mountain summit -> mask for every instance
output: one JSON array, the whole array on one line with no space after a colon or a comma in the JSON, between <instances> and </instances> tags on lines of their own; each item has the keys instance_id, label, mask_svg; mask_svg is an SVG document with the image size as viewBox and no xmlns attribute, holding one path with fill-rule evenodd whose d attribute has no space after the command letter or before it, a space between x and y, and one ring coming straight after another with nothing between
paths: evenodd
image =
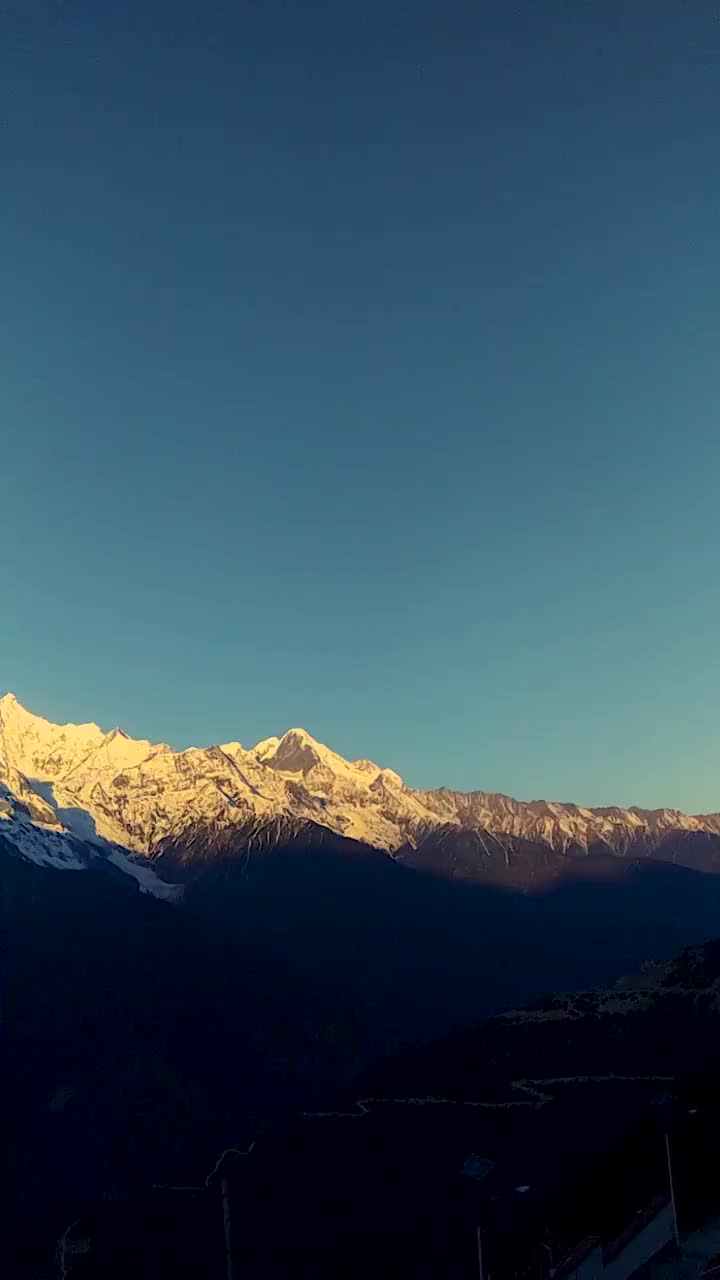
<instances>
[{"instance_id":1,"label":"mountain summit","mask_svg":"<svg viewBox=\"0 0 720 1280\"><path fill-rule=\"evenodd\" d=\"M476 880L499 868L505 878L535 879L538 865L592 852L653 856L714 870L720 858L720 814L689 816L675 810L595 809L544 801L522 802L497 793L412 790L397 773L366 760L348 761L298 727L246 749L239 742L177 751L167 745L134 739L118 728L106 733L95 723L55 725L27 711L11 693L0 700L0 834L23 856L74 870L80 864L77 845L134 856L132 874L156 861L191 863L314 831L360 842L415 867Z\"/></svg>"}]
</instances>

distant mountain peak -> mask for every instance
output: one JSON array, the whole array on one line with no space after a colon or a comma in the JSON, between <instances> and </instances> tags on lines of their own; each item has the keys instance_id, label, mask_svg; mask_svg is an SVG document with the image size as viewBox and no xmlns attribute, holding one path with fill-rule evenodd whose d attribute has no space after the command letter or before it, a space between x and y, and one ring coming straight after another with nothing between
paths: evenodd
<instances>
[{"instance_id":1,"label":"distant mountain peak","mask_svg":"<svg viewBox=\"0 0 720 1280\"><path fill-rule=\"evenodd\" d=\"M285 733L279 741L273 752L265 756L265 762L269 767L284 772L307 774L312 769L322 762L323 756L327 749L322 747L311 735L301 728L292 728Z\"/></svg>"},{"instance_id":2,"label":"distant mountain peak","mask_svg":"<svg viewBox=\"0 0 720 1280\"><path fill-rule=\"evenodd\" d=\"M11 713L20 719L32 722L39 727L44 726L49 731L56 733L60 731L76 732L93 731L102 736L103 732L95 722L77 723L70 722L61 724L56 724L32 712L21 703L14 693L8 691L0 699L0 713Z\"/></svg>"},{"instance_id":3,"label":"distant mountain peak","mask_svg":"<svg viewBox=\"0 0 720 1280\"><path fill-rule=\"evenodd\" d=\"M308 731L301 727L291 727L283 735L280 741L283 742L287 740L295 741L299 740L304 743L308 743L317 747L321 745L317 741Z\"/></svg>"}]
</instances>

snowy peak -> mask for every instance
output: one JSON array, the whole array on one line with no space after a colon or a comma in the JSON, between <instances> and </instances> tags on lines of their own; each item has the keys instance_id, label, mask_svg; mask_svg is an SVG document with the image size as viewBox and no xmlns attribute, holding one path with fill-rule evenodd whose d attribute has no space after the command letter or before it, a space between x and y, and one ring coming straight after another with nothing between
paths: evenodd
<instances>
[{"instance_id":1,"label":"snowy peak","mask_svg":"<svg viewBox=\"0 0 720 1280\"><path fill-rule=\"evenodd\" d=\"M0 757L28 777L44 782L65 780L80 769L85 774L94 771L100 773L110 769L132 768L150 754L170 748L131 738L123 729L115 728L106 734L96 723L56 725L27 711L12 694L6 694L0 701Z\"/></svg>"},{"instance_id":2,"label":"snowy peak","mask_svg":"<svg viewBox=\"0 0 720 1280\"><path fill-rule=\"evenodd\" d=\"M27 711L12 694L6 694L0 701L0 757L27 776L47 780L63 776L103 741L104 733L95 723L55 725Z\"/></svg>"},{"instance_id":3,"label":"snowy peak","mask_svg":"<svg viewBox=\"0 0 720 1280\"><path fill-rule=\"evenodd\" d=\"M326 749L322 748L305 730L296 728L288 730L278 742L274 751L265 755L264 762L267 766L281 772L306 774L323 762L323 753Z\"/></svg>"},{"instance_id":4,"label":"snowy peak","mask_svg":"<svg viewBox=\"0 0 720 1280\"><path fill-rule=\"evenodd\" d=\"M302 728L292 728L285 733L281 739L269 739L263 744L263 762L270 767L282 773L300 773L306 776L315 769L325 770L338 779L352 780L362 788L383 773L390 775L392 771L382 771L379 766L368 760L351 762L321 743ZM392 774L394 778L398 779L398 775ZM271 750L269 743L274 744Z\"/></svg>"},{"instance_id":5,"label":"snowy peak","mask_svg":"<svg viewBox=\"0 0 720 1280\"><path fill-rule=\"evenodd\" d=\"M260 760L264 760L267 756L272 755L279 745L280 739L275 736L271 736L257 743L252 749L252 754Z\"/></svg>"}]
</instances>

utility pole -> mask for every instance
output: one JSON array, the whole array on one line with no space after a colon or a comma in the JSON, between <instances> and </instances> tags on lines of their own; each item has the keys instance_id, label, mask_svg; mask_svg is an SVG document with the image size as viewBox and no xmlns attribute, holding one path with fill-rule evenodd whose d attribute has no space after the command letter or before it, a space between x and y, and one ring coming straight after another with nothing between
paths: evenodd
<instances>
[{"instance_id":1,"label":"utility pole","mask_svg":"<svg viewBox=\"0 0 720 1280\"><path fill-rule=\"evenodd\" d=\"M484 1280L483 1263L482 1248L481 1229L479 1224L476 1229L478 1264L478 1280Z\"/></svg>"},{"instance_id":2,"label":"utility pole","mask_svg":"<svg viewBox=\"0 0 720 1280\"><path fill-rule=\"evenodd\" d=\"M665 1135L665 1140L668 1174L673 1219L675 1243L679 1251L680 1247L680 1242L675 1195L670 1151L669 1134L666 1128Z\"/></svg>"},{"instance_id":3,"label":"utility pole","mask_svg":"<svg viewBox=\"0 0 720 1280\"><path fill-rule=\"evenodd\" d=\"M223 1212L226 1271L226 1280L234 1280L234 1269L232 1253L232 1239L230 1205L229 1186L227 1177L223 1176L221 1180L221 1188Z\"/></svg>"}]
</instances>

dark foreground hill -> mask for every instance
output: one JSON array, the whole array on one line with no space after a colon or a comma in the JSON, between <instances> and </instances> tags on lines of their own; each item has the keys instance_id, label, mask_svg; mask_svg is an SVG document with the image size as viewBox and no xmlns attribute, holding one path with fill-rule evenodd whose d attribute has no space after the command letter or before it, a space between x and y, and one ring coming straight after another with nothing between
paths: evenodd
<instances>
[{"instance_id":1,"label":"dark foreground hill","mask_svg":"<svg viewBox=\"0 0 720 1280\"><path fill-rule=\"evenodd\" d=\"M650 956L662 956L701 934L710 935L720 919L720 879L650 860L584 859L573 875L537 895L454 882L420 874L364 847L344 842L316 849L292 845L245 862L216 863L189 886L182 907L137 893L128 878L102 862L78 875L31 866L8 854L0 859L2 902L2 1038L5 1111L2 1184L19 1277L38 1240L44 1247L80 1209L100 1196L128 1197L153 1182L196 1184L223 1147L245 1142L301 1110L310 1110L403 1042L418 1041L474 1016L523 1002L548 989L606 982Z\"/></svg>"},{"instance_id":2,"label":"dark foreground hill","mask_svg":"<svg viewBox=\"0 0 720 1280\"><path fill-rule=\"evenodd\" d=\"M716 1152L719 1139L720 943L688 950L674 963L652 966L611 989L539 999L532 1007L480 1021L436 1041L393 1055L321 1105L257 1137L249 1154L227 1154L221 1168L228 1180L236 1274L270 1280L291 1274L310 1277L476 1277L476 1227L481 1227L486 1268L493 1276L542 1276L588 1232L609 1241L668 1186L664 1134L669 1122L679 1217L683 1231L717 1210ZM223 1274L223 1213L217 1178L204 1189L147 1193L138 1200L108 1203L86 1214L77 1230L95 1242L73 1276L121 1276L130 1256L141 1257L134 1274L155 1276L160 1260L171 1256L177 1280L197 1274ZM184 1260L176 1255L179 1236L185 1241Z\"/></svg>"}]
</instances>

